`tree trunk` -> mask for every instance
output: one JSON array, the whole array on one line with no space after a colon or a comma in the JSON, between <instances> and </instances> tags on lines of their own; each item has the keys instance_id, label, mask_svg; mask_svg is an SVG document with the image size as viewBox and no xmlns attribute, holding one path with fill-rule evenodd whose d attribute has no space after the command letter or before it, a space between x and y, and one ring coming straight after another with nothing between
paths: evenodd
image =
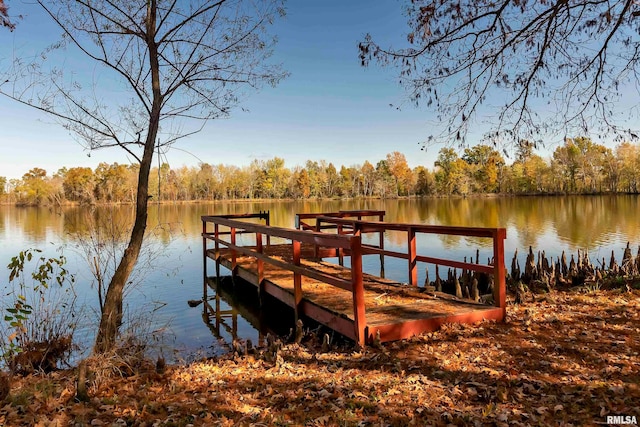
<instances>
[{"instance_id":1,"label":"tree trunk","mask_svg":"<svg viewBox=\"0 0 640 427\"><path fill-rule=\"evenodd\" d=\"M113 348L116 342L119 329L122 323L123 311L123 294L130 275L138 259L142 245L145 233L148 213L149 177L158 130L162 103L162 96L160 90L160 85L158 55L157 45L155 40L156 22L156 0L150 0L148 5L147 18L147 41L152 79L153 101L149 117L148 131L145 142L143 155L140 164L137 188L136 207L136 216L129 243L117 268L107 290L99 328L94 349L94 353L103 353Z\"/></svg>"},{"instance_id":2,"label":"tree trunk","mask_svg":"<svg viewBox=\"0 0 640 427\"><path fill-rule=\"evenodd\" d=\"M140 166L137 192L136 215L129 243L111 280L108 287L101 316L100 324L94 349L94 353L103 353L113 348L122 322L123 312L123 295L125 286L136 263L141 249L146 228L148 206L147 208L148 194L148 179L154 146L152 142L150 151L145 146L145 152Z\"/></svg>"}]
</instances>

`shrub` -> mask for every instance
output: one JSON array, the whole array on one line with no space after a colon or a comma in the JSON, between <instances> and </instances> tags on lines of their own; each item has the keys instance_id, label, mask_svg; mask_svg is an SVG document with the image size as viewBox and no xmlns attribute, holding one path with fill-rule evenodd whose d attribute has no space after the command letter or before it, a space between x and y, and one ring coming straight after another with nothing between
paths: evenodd
<instances>
[{"instance_id":1,"label":"shrub","mask_svg":"<svg viewBox=\"0 0 640 427\"><path fill-rule=\"evenodd\" d=\"M15 372L24 373L36 370L52 371L62 363L67 363L73 348L73 336L77 325L75 308L76 298L74 287L75 277L65 268L66 258L62 255L55 257L44 257L39 249L29 249L19 253L9 264L9 281L4 286L3 298L0 304L4 317L4 322L0 327L2 338L1 356L5 366ZM31 272L26 272L33 265Z\"/></svg>"}]
</instances>

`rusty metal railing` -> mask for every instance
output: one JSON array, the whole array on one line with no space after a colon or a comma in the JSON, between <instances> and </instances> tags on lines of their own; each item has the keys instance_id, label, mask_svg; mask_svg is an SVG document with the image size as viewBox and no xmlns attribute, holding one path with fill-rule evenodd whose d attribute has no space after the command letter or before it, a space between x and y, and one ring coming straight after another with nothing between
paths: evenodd
<instances>
[{"instance_id":1,"label":"rusty metal railing","mask_svg":"<svg viewBox=\"0 0 640 427\"><path fill-rule=\"evenodd\" d=\"M362 255L373 254L378 254L382 257L386 256L408 260L408 282L412 285L417 286L418 262L428 263L480 272L493 275L494 279L493 297L495 306L502 308L506 314L506 288L504 254L504 241L506 237L506 229L500 228L460 227L380 222L375 222L343 218L331 215L330 216L316 215L316 230L326 230L330 224L341 235L348 233L354 235L361 235L365 233L383 233L387 231L398 231L406 233L407 251L401 252L385 250L383 245L378 246L362 244ZM464 262L421 255L417 252L417 237L419 233L428 234L455 235L469 237L491 238L493 250L493 263L485 265L476 263Z\"/></svg>"},{"instance_id":2,"label":"rusty metal railing","mask_svg":"<svg viewBox=\"0 0 640 427\"><path fill-rule=\"evenodd\" d=\"M220 278L220 261L222 248L228 250L232 276L237 274L237 260L240 255L256 259L256 279L259 295L267 292L286 303L288 298L265 280L265 263L293 273L294 288L292 305L297 319L302 313L316 320L326 318L326 313L312 304L304 305L302 298L302 276L308 277L352 293L354 317L351 331L344 327L339 331L362 345L365 343L365 328L366 324L362 264L362 245L360 236L332 234L298 230L251 223L242 220L257 217L250 214L241 215L220 215L202 216L203 227L202 236L203 240L204 272L206 278L206 257L214 258L216 265L216 277ZM301 244L315 245L349 251L351 258L350 281L314 269L308 268L301 264ZM291 244L291 261L270 255L263 242L263 236L267 238L276 237L288 240ZM241 246L237 244L236 234L255 234L255 246ZM214 253L207 249L207 241L214 242ZM209 224L213 224L213 231L208 228ZM226 230L220 228L225 226Z\"/></svg>"}]
</instances>

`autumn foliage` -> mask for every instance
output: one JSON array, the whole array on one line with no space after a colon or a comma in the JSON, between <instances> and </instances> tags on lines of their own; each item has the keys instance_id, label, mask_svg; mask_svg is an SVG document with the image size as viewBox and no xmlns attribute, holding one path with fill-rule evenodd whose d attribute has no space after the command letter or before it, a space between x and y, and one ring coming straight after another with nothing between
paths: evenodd
<instances>
[{"instance_id":1,"label":"autumn foliage","mask_svg":"<svg viewBox=\"0 0 640 427\"><path fill-rule=\"evenodd\" d=\"M0 0L0 26L7 28L12 31L15 27L15 25L11 20L9 16L8 8L5 3L4 0Z\"/></svg>"},{"instance_id":2,"label":"autumn foliage","mask_svg":"<svg viewBox=\"0 0 640 427\"><path fill-rule=\"evenodd\" d=\"M170 167L167 163L151 170L149 188L152 199L170 202L209 200L343 198L369 197L390 198L410 196L440 196L495 193L512 195L553 194L635 193L640 192L640 145L624 142L613 150L584 137L568 139L547 160L536 153L534 144L524 141L509 160L492 146L482 145L467 148L460 154L450 146L440 149L434 165L410 167L404 154L395 150L373 164L368 161L358 165L335 165L329 162L308 160L303 166L287 166L283 158L277 157L267 160L254 160L250 165L241 167L231 165L202 163L197 166ZM135 200L138 166L100 163L94 170L86 167L63 168L51 175L39 168L33 168L19 180L0 177L0 201L34 205L53 205L66 202L85 204L102 203L131 203Z\"/></svg>"},{"instance_id":3,"label":"autumn foliage","mask_svg":"<svg viewBox=\"0 0 640 427\"><path fill-rule=\"evenodd\" d=\"M265 347L247 355L235 354L168 367L158 373L153 363L144 361L117 375L104 376L99 360L89 361L88 402L82 404L74 400L76 375L72 370L13 378L12 390L0 412L0 423L7 425L65 425L69 424L114 425L222 425L298 425L321 426L344 425L498 425L592 425L605 422L608 415L640 416L640 379L638 327L640 323L640 290L585 292L556 292L528 299L523 305L509 305L506 323L485 322L473 325L446 325L442 330L408 340L360 350L344 345L323 353L316 333L306 331L302 344L283 344L276 359L266 357Z\"/></svg>"}]
</instances>

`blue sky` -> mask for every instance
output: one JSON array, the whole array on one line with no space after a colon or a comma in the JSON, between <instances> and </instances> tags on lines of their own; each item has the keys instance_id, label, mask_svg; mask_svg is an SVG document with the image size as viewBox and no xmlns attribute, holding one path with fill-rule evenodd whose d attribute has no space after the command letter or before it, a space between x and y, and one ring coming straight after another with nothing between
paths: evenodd
<instances>
[{"instance_id":1,"label":"blue sky","mask_svg":"<svg viewBox=\"0 0 640 427\"><path fill-rule=\"evenodd\" d=\"M306 160L324 160L339 165L361 164L366 160L376 162L392 151L399 151L405 154L411 166L424 165L431 167L438 148L432 148L426 153L420 150L420 143L429 133L429 112L415 108L406 102L406 95L397 82L394 70L376 67L361 68L358 58L357 44L368 31L378 40L393 46L401 45L407 28L400 1L376 1L332 0L319 2L292 0L287 5L287 16L276 23L274 30L280 39L273 58L292 74L275 88L267 87L252 95L240 105L246 110L234 109L231 118L209 122L201 133L181 141L166 156L171 166L196 165L200 162L248 165L253 159L284 158L288 167L303 165ZM65 130L50 117L0 97L0 108L2 112L2 155L0 159L0 176L19 178L32 167L41 167L51 174L63 166L95 166L101 161L125 163L130 161L122 150L113 148L93 151L90 156ZM0 68L8 66L11 56L31 51L37 52L43 41L50 43L59 32L42 14L27 3L8 1L11 13L24 15L14 33L4 32L0 51Z\"/></svg>"},{"instance_id":2,"label":"blue sky","mask_svg":"<svg viewBox=\"0 0 640 427\"><path fill-rule=\"evenodd\" d=\"M180 140L165 158L172 167L196 165L200 162L245 166L255 159L284 158L287 168L302 165L308 160L333 162L336 166L361 164L366 160L376 163L394 150L405 154L410 166L424 165L431 168L441 146L430 146L427 152L420 150L422 141L439 130L433 128L436 114L423 105L416 109L407 99L407 95L397 82L397 70L373 65L367 68L360 67L357 45L368 32L381 46L404 47L408 28L402 8L409 0L288 0L286 17L276 22L273 29L280 39L272 61L282 64L291 75L275 88L267 87L253 93L234 110L230 118L209 122L199 134ZM84 166L95 167L100 162L127 163L131 161L123 150L113 148L87 152L52 118L0 96L1 130L0 176L17 179L34 166L42 168L51 174L63 167ZM1 31L0 72L10 66L12 57L34 55L58 38L60 31L43 12L27 0L9 0L10 14L23 16L14 32ZM70 52L63 65L76 72L107 81L92 63ZM489 126L494 111L484 111L467 142L474 146ZM637 88L632 90L615 105L637 106ZM546 157L562 139L560 135L557 140L548 142L547 150L539 153ZM598 141L613 147L608 141Z\"/></svg>"}]
</instances>

